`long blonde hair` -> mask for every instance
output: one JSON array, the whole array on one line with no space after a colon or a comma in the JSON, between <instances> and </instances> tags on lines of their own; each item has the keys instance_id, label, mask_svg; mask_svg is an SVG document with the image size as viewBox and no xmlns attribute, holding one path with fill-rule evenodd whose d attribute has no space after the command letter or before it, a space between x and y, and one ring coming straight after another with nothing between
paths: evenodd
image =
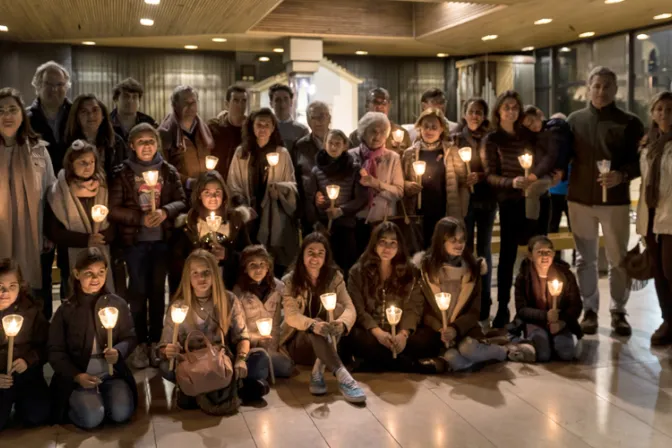
<instances>
[{"instance_id":1,"label":"long blonde hair","mask_svg":"<svg viewBox=\"0 0 672 448\"><path fill-rule=\"evenodd\" d=\"M194 300L193 290L191 284L191 263L194 261L200 261L206 264L211 273L213 279L211 291L211 296L217 316L211 316L216 320L224 336L228 333L231 317L229 311L228 297L219 268L217 260L214 255L203 249L196 249L187 257L182 274L181 282L172 302L172 303L181 302L189 307L189 311L186 319L190 324L195 324L194 317L195 313L193 304Z\"/></svg>"}]
</instances>

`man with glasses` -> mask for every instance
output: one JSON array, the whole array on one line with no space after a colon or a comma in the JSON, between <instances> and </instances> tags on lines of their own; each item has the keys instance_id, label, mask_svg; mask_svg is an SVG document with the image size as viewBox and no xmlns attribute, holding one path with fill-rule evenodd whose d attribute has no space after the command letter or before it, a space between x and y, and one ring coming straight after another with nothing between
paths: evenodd
<instances>
[{"instance_id":1,"label":"man with glasses","mask_svg":"<svg viewBox=\"0 0 672 448\"><path fill-rule=\"evenodd\" d=\"M390 119L391 128L385 144L386 148L396 152L400 157L404 150L411 146L412 141L407 130L400 126L394 123ZM379 87L371 90L368 94L366 103L368 112L383 112L389 119L389 114L392 104L389 92L383 88ZM360 137L355 129L349 136L351 148L358 147L361 142ZM395 133L403 136L399 141L395 140Z\"/></svg>"},{"instance_id":2,"label":"man with glasses","mask_svg":"<svg viewBox=\"0 0 672 448\"><path fill-rule=\"evenodd\" d=\"M421 109L423 111L429 108L435 108L441 110L446 117L447 102L444 91L435 87L424 92L421 98ZM408 130L411 142L415 142L418 137L418 133L417 130L413 124L402 125L403 127ZM458 130L458 123L448 121L449 127L449 134L451 135Z\"/></svg>"}]
</instances>

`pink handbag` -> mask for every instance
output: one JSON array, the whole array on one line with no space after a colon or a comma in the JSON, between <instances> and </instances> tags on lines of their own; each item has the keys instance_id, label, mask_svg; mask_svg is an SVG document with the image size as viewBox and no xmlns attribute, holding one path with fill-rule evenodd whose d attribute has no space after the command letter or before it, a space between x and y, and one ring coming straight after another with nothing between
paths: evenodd
<instances>
[{"instance_id":1,"label":"pink handbag","mask_svg":"<svg viewBox=\"0 0 672 448\"><path fill-rule=\"evenodd\" d=\"M227 388L231 383L233 376L233 369L231 360L224 349L214 347L202 331L194 330L189 333L185 342L185 354L176 369L176 381L182 392L188 396L195 396L206 393ZM190 339L194 334L203 336L206 347L190 352L189 345Z\"/></svg>"}]
</instances>

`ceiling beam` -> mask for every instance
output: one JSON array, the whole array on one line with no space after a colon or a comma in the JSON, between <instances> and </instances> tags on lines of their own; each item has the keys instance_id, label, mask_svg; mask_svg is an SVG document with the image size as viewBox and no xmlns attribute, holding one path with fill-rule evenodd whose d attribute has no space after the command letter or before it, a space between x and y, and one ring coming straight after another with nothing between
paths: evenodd
<instances>
[{"instance_id":1,"label":"ceiling beam","mask_svg":"<svg viewBox=\"0 0 672 448\"><path fill-rule=\"evenodd\" d=\"M464 3L456 2L443 2L441 3L419 3L414 5L415 27L415 32L416 38L421 38L429 36L466 23L473 20L484 16L507 8L506 5Z\"/></svg>"}]
</instances>

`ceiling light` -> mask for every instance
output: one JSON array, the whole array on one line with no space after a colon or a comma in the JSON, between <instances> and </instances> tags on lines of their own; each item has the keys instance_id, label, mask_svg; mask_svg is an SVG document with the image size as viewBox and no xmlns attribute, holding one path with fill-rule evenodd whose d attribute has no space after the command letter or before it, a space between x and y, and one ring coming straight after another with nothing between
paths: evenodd
<instances>
[{"instance_id":1,"label":"ceiling light","mask_svg":"<svg viewBox=\"0 0 672 448\"><path fill-rule=\"evenodd\" d=\"M359 50L354 53L357 55L368 55L368 51Z\"/></svg>"},{"instance_id":2,"label":"ceiling light","mask_svg":"<svg viewBox=\"0 0 672 448\"><path fill-rule=\"evenodd\" d=\"M482 39L484 41L494 40L498 38L498 35L485 35L487 36L483 36Z\"/></svg>"},{"instance_id":3,"label":"ceiling light","mask_svg":"<svg viewBox=\"0 0 672 448\"><path fill-rule=\"evenodd\" d=\"M144 0L146 4L155 5L159 5L161 0Z\"/></svg>"},{"instance_id":4,"label":"ceiling light","mask_svg":"<svg viewBox=\"0 0 672 448\"><path fill-rule=\"evenodd\" d=\"M0 25L0 32L7 32L9 31L8 27L4 25Z\"/></svg>"},{"instance_id":5,"label":"ceiling light","mask_svg":"<svg viewBox=\"0 0 672 448\"><path fill-rule=\"evenodd\" d=\"M212 41L215 42L220 43L227 42L227 39L225 38L212 38Z\"/></svg>"},{"instance_id":6,"label":"ceiling light","mask_svg":"<svg viewBox=\"0 0 672 448\"><path fill-rule=\"evenodd\" d=\"M542 25L550 23L554 20L550 18L543 18L538 20L537 20L533 23L536 25Z\"/></svg>"},{"instance_id":7,"label":"ceiling light","mask_svg":"<svg viewBox=\"0 0 672 448\"><path fill-rule=\"evenodd\" d=\"M266 62L270 61L270 58L266 56L262 56L257 59L261 62Z\"/></svg>"},{"instance_id":8,"label":"ceiling light","mask_svg":"<svg viewBox=\"0 0 672 448\"><path fill-rule=\"evenodd\" d=\"M623 2L625 0L605 0L604 4L615 4Z\"/></svg>"},{"instance_id":9,"label":"ceiling light","mask_svg":"<svg viewBox=\"0 0 672 448\"><path fill-rule=\"evenodd\" d=\"M572 50L568 47L563 47L558 51L563 52L571 52Z\"/></svg>"},{"instance_id":10,"label":"ceiling light","mask_svg":"<svg viewBox=\"0 0 672 448\"><path fill-rule=\"evenodd\" d=\"M650 36L647 34L641 33L643 34L639 34L636 36L638 40L645 40L649 39Z\"/></svg>"},{"instance_id":11,"label":"ceiling light","mask_svg":"<svg viewBox=\"0 0 672 448\"><path fill-rule=\"evenodd\" d=\"M277 47L279 48L275 48L274 47L273 52L278 53L284 53L284 48L281 48Z\"/></svg>"},{"instance_id":12,"label":"ceiling light","mask_svg":"<svg viewBox=\"0 0 672 448\"><path fill-rule=\"evenodd\" d=\"M582 38L586 38L591 37L595 35L595 32L589 31L591 32L586 32L579 34L579 37Z\"/></svg>"},{"instance_id":13,"label":"ceiling light","mask_svg":"<svg viewBox=\"0 0 672 448\"><path fill-rule=\"evenodd\" d=\"M146 18L141 18L140 20L140 24L144 26L153 26L154 24L154 20Z\"/></svg>"},{"instance_id":14,"label":"ceiling light","mask_svg":"<svg viewBox=\"0 0 672 448\"><path fill-rule=\"evenodd\" d=\"M663 20L667 19L672 18L672 13L662 13L664 14L660 14L653 17L655 21L656 20Z\"/></svg>"},{"instance_id":15,"label":"ceiling light","mask_svg":"<svg viewBox=\"0 0 672 448\"><path fill-rule=\"evenodd\" d=\"M522 48L522 50L520 51L527 52L532 51L536 48L533 46L529 46Z\"/></svg>"},{"instance_id":16,"label":"ceiling light","mask_svg":"<svg viewBox=\"0 0 672 448\"><path fill-rule=\"evenodd\" d=\"M447 53L437 53L437 55L436 56L440 58L444 58L449 56L449 54Z\"/></svg>"},{"instance_id":17,"label":"ceiling light","mask_svg":"<svg viewBox=\"0 0 672 448\"><path fill-rule=\"evenodd\" d=\"M96 45L96 43L92 41L83 41L82 43L83 45L92 46Z\"/></svg>"},{"instance_id":18,"label":"ceiling light","mask_svg":"<svg viewBox=\"0 0 672 448\"><path fill-rule=\"evenodd\" d=\"M189 50L193 50L198 49L198 46L196 45L185 45L184 48Z\"/></svg>"}]
</instances>

